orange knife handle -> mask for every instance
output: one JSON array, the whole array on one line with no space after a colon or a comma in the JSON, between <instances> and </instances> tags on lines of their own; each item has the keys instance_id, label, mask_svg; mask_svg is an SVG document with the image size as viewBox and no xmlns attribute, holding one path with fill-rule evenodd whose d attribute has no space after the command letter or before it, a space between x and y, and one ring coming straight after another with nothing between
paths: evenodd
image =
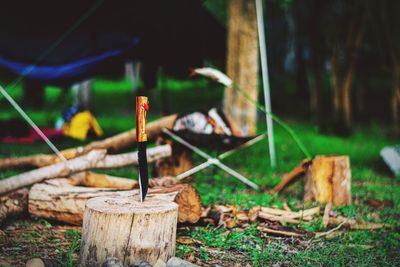
<instances>
[{"instance_id":1,"label":"orange knife handle","mask_svg":"<svg viewBox=\"0 0 400 267\"><path fill-rule=\"evenodd\" d=\"M139 142L143 142L147 141L147 136L145 127L146 123L146 115L149 105L148 98L144 96L137 96L136 99L136 131L137 141Z\"/></svg>"}]
</instances>

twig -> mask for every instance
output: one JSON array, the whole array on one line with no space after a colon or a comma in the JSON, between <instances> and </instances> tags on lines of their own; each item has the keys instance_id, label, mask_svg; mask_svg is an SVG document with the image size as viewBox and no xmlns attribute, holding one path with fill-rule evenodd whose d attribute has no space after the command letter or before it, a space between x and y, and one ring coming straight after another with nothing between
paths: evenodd
<instances>
[{"instance_id":1,"label":"twig","mask_svg":"<svg viewBox=\"0 0 400 267\"><path fill-rule=\"evenodd\" d=\"M317 238L323 237L328 235L334 232L335 231L339 230L343 225L349 221L348 217L347 219L340 224L336 227L331 229L328 231L320 233L316 233L315 236Z\"/></svg>"},{"instance_id":2,"label":"twig","mask_svg":"<svg viewBox=\"0 0 400 267\"><path fill-rule=\"evenodd\" d=\"M284 231L280 230L276 230L264 227L258 227L258 231L259 229L260 231L272 234L287 236L294 237L300 237L304 235L294 232Z\"/></svg>"}]
</instances>

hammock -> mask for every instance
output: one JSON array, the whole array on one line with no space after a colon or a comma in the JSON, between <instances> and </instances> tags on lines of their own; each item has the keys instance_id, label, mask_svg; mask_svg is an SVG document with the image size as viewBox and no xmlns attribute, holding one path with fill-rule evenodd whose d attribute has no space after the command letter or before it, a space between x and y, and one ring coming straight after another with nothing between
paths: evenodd
<instances>
[{"instance_id":1,"label":"hammock","mask_svg":"<svg viewBox=\"0 0 400 267\"><path fill-rule=\"evenodd\" d=\"M125 51L121 49L114 49L95 56L89 57L71 62L61 65L47 65L37 66L7 59L3 57L0 57L0 67L4 68L16 74L30 79L44 81L51 81L76 77L86 75L98 69L98 64L104 62L108 60L122 55Z\"/></svg>"}]
</instances>

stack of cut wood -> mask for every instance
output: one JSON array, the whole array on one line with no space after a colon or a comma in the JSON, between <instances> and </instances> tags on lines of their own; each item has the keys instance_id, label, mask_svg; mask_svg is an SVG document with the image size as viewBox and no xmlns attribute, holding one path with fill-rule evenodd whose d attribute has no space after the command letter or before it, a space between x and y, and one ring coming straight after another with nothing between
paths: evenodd
<instances>
[{"instance_id":1,"label":"stack of cut wood","mask_svg":"<svg viewBox=\"0 0 400 267\"><path fill-rule=\"evenodd\" d=\"M0 180L0 224L9 216L20 214L27 210L32 215L77 225L81 224L86 201L91 198L100 196L121 195L131 196L138 194L138 185L136 181L130 179L111 176L92 172L91 169L99 169L116 168L138 164L137 152L121 154L108 154L133 145L136 141L136 130L134 129L106 139L90 143L83 147L73 148L61 151L67 161L63 162L55 155L36 155L16 158L0 159L0 169L28 167L36 167L36 169ZM199 220L201 213L201 203L198 194L190 185L178 183L173 177L162 177L150 180L150 187L149 194L170 201L175 201L179 206L179 221L193 223ZM150 140L155 140L161 133L162 128L171 128L176 118L175 114L147 124L146 131ZM166 144L147 149L148 162L154 162L161 159L172 156L172 145ZM30 190L20 188L32 186Z\"/></svg>"}]
</instances>

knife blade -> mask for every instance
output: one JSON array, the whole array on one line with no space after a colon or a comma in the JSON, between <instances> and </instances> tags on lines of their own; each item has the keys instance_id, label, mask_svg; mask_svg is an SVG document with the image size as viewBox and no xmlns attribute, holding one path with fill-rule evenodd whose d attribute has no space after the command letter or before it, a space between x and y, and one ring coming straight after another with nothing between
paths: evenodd
<instances>
[{"instance_id":1,"label":"knife blade","mask_svg":"<svg viewBox=\"0 0 400 267\"><path fill-rule=\"evenodd\" d=\"M149 106L148 98L144 96L136 96L136 133L138 148L138 154L139 176L139 185L141 202L144 202L148 189L148 174L147 153L146 154L147 147L147 136L145 128L146 120L146 114L148 110Z\"/></svg>"}]
</instances>

